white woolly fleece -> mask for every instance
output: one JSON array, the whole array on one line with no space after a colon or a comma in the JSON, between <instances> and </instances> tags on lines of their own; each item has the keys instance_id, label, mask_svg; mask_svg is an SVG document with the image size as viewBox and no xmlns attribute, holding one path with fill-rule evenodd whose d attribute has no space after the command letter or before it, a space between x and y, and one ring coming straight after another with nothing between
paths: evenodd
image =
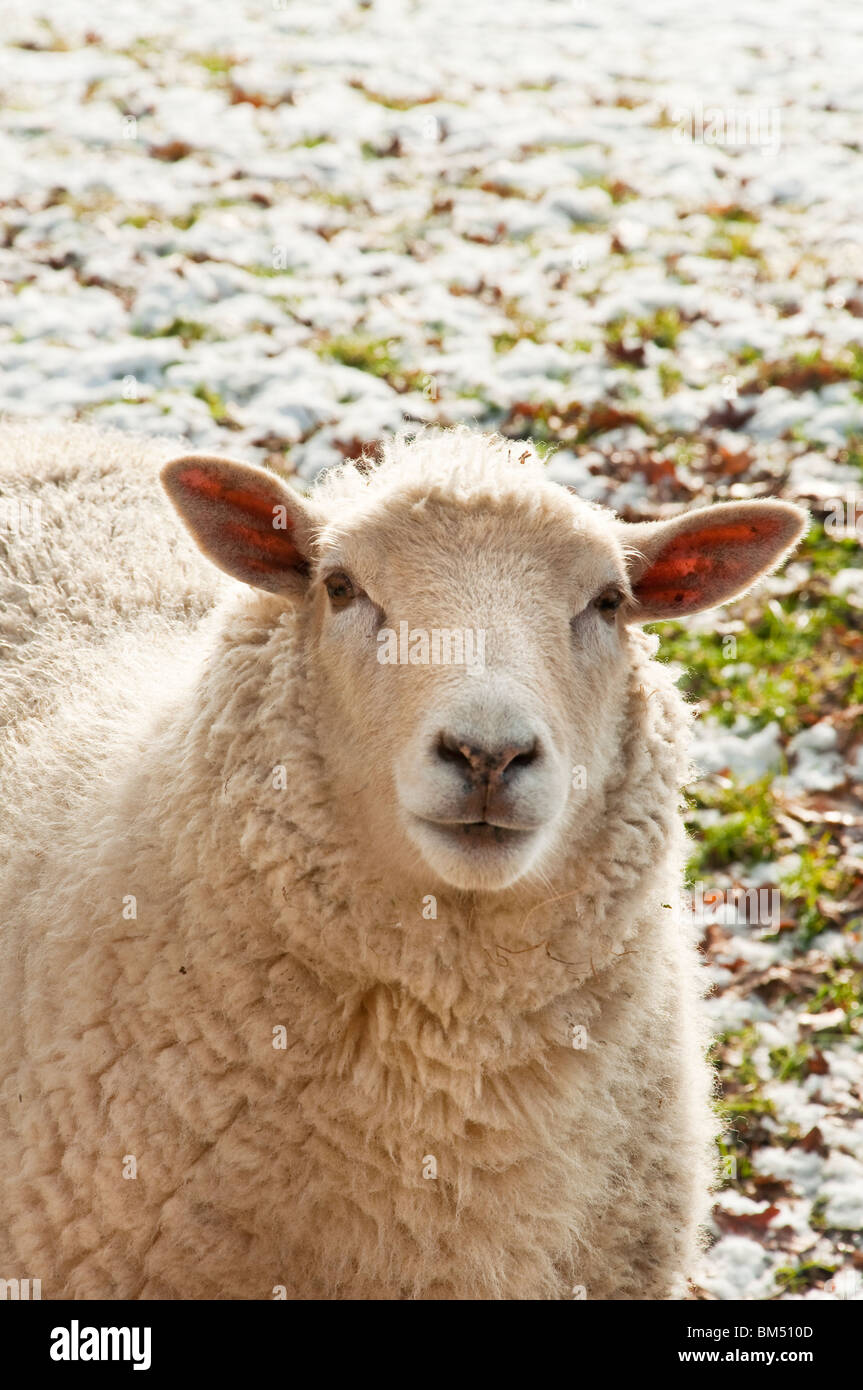
<instances>
[{"instance_id":1,"label":"white woolly fleece","mask_svg":"<svg viewBox=\"0 0 863 1390\"><path fill-rule=\"evenodd\" d=\"M158 485L157 466L183 448L75 427L37 435L31 427L0 430L0 494L41 500L42 533L0 540L0 724L3 728L0 859L0 1277L41 1278L45 1298L268 1298L282 1285L290 1298L489 1299L680 1297L694 1268L711 1175L712 1118L694 944L677 911L684 851L678 792L687 775L688 712L644 633L627 629L630 668L625 736L598 827L554 882L484 895L441 889L435 921L421 922L415 897L369 856L360 825L328 793L328 750L319 746L315 664L304 657L295 609L273 596L237 588L203 560L177 525ZM333 507L376 485L381 508L411 468L400 445L374 485L351 471L325 483L319 495ZM527 447L476 445L485 462L464 465L465 493ZM417 446L416 486L429 491L433 466L428 441ZM288 790L266 795L275 761L288 767ZM586 1028L588 1046L573 1047L573 1028Z\"/></svg>"}]
</instances>

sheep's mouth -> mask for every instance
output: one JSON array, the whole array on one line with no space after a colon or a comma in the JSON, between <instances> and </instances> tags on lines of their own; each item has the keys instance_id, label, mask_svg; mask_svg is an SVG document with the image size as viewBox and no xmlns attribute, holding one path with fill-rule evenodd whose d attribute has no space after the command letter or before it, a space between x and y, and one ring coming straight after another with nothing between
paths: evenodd
<instances>
[{"instance_id":1,"label":"sheep's mouth","mask_svg":"<svg viewBox=\"0 0 863 1390\"><path fill-rule=\"evenodd\" d=\"M438 821L419 818L425 827L445 839L448 844L475 847L500 846L513 847L530 839L536 833L534 828L529 829L505 825L485 820L455 821Z\"/></svg>"},{"instance_id":2,"label":"sheep's mouth","mask_svg":"<svg viewBox=\"0 0 863 1390\"><path fill-rule=\"evenodd\" d=\"M439 820L413 815L409 824L409 833L425 864L451 885L462 890L501 890L520 879L531 867L543 843L542 828L504 825L486 820Z\"/></svg>"}]
</instances>

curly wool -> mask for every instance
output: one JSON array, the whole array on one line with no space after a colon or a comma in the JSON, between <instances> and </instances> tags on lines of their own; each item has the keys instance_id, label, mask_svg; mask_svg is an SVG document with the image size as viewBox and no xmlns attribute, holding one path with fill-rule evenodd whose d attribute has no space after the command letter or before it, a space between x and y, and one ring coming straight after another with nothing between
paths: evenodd
<instances>
[{"instance_id":1,"label":"curly wool","mask_svg":"<svg viewBox=\"0 0 863 1390\"><path fill-rule=\"evenodd\" d=\"M367 850L361 824L329 793L327 748L321 747L314 661L302 662L298 616L276 597L228 587L170 524L156 481L156 467L177 449L77 427L38 439L25 427L3 428L1 494L38 495L44 505L41 538L10 537L2 582L5 757L0 869L0 1275L41 1278L44 1298L266 1298L283 1289L289 1298L651 1298L681 1296L696 1259L710 1180L712 1122L694 944L677 908L685 845L677 802L686 773L687 710L644 634L628 629L631 665L624 749L592 839L552 884L485 895L441 889L432 921ZM287 768L287 789L272 791L273 765Z\"/></svg>"}]
</instances>

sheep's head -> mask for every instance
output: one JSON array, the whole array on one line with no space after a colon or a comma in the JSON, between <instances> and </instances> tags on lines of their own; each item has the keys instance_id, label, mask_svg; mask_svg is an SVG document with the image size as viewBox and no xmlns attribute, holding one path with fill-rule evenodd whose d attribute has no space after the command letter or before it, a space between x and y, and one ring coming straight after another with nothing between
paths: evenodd
<instances>
[{"instance_id":1,"label":"sheep's head","mask_svg":"<svg viewBox=\"0 0 863 1390\"><path fill-rule=\"evenodd\" d=\"M430 876L467 890L500 890L530 875L545 875L601 818L604 789L619 762L628 708L633 625L707 610L740 594L781 560L803 533L806 514L787 502L722 503L659 522L627 524L547 480L537 459L502 441L457 433L393 445L379 470L341 470L306 499L262 469L196 455L174 461L162 472L165 488L203 552L231 576L301 607L298 629L335 796L351 824L361 826L376 860L427 884Z\"/></svg>"}]
</instances>

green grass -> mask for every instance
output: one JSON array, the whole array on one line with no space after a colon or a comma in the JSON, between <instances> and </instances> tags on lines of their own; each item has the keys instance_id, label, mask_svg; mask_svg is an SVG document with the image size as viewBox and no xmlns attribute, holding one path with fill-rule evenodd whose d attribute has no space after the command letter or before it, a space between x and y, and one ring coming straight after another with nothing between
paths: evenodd
<instances>
[{"instance_id":1,"label":"green grass","mask_svg":"<svg viewBox=\"0 0 863 1390\"><path fill-rule=\"evenodd\" d=\"M863 1015L863 970L856 963L838 966L818 989L807 1007L810 1013L828 1012L838 1007L844 1009L846 1016L845 1022L829 1031L838 1031L845 1035L858 1035L854 1025Z\"/></svg>"},{"instance_id":2,"label":"green grass","mask_svg":"<svg viewBox=\"0 0 863 1390\"><path fill-rule=\"evenodd\" d=\"M188 230L198 219L202 211L201 207L197 207L185 213L174 215L166 219L161 212L155 210L145 213L130 214L122 219L120 225L132 227L139 230L144 228L151 223L169 225L181 230Z\"/></svg>"},{"instance_id":3,"label":"green grass","mask_svg":"<svg viewBox=\"0 0 863 1390\"><path fill-rule=\"evenodd\" d=\"M683 376L680 370L665 361L658 364L658 373L661 389L664 397L670 396L679 389L683 381Z\"/></svg>"},{"instance_id":4,"label":"green grass","mask_svg":"<svg viewBox=\"0 0 863 1390\"><path fill-rule=\"evenodd\" d=\"M763 1095L758 1086L753 1085L740 1092L732 1094L722 1099L718 1105L719 1113L726 1125L730 1125L746 1133L752 1120L767 1117L774 1118L775 1108L773 1101Z\"/></svg>"},{"instance_id":5,"label":"green grass","mask_svg":"<svg viewBox=\"0 0 863 1390\"><path fill-rule=\"evenodd\" d=\"M750 1024L739 1030L725 1032L716 1038L708 1056L722 1077L724 1093L715 1103L716 1112L725 1132L720 1142L720 1153L722 1157L734 1156L737 1160L737 1173L731 1182L739 1182L747 1175L741 1160L747 1157L747 1169L750 1144L754 1141L764 1119L775 1117L774 1103L762 1094L763 1081L754 1062L754 1052L760 1040L757 1028ZM740 1059L728 1060L725 1054L729 1047L740 1053Z\"/></svg>"},{"instance_id":6,"label":"green grass","mask_svg":"<svg viewBox=\"0 0 863 1390\"><path fill-rule=\"evenodd\" d=\"M724 725L731 725L739 714L749 718L757 729L776 719L786 735L793 735L825 715L863 701L863 613L829 590L829 577L842 568L863 566L863 549L852 539L839 539L825 533L823 526L816 526L793 560L811 564L812 574L799 591L770 604L751 600L726 608L728 614L742 619L742 630L730 634L694 632L681 623L665 623L655 626L660 636L659 659L677 662L685 668L679 687Z\"/></svg>"},{"instance_id":7,"label":"green grass","mask_svg":"<svg viewBox=\"0 0 863 1390\"><path fill-rule=\"evenodd\" d=\"M742 365L746 366L763 359L763 350L750 345L745 345L734 355L737 362Z\"/></svg>"},{"instance_id":8,"label":"green grass","mask_svg":"<svg viewBox=\"0 0 863 1390\"><path fill-rule=\"evenodd\" d=\"M386 380L398 392L423 391L430 381L426 373L405 366L399 354L396 340L371 338L360 335L347 335L331 338L319 343L316 350L324 360L331 360Z\"/></svg>"},{"instance_id":9,"label":"green grass","mask_svg":"<svg viewBox=\"0 0 863 1390\"><path fill-rule=\"evenodd\" d=\"M644 342L651 341L661 348L671 349L676 345L679 334L687 326L676 308L662 307L651 316L638 319L623 317L609 321L607 327L606 338L609 343L616 345L628 338L637 338Z\"/></svg>"},{"instance_id":10,"label":"green grass","mask_svg":"<svg viewBox=\"0 0 863 1390\"><path fill-rule=\"evenodd\" d=\"M720 1166L720 1175L723 1180L723 1187L738 1187L753 1175L754 1171L746 1148L742 1145L730 1141L726 1135L717 1137L717 1147L719 1152Z\"/></svg>"},{"instance_id":11,"label":"green grass","mask_svg":"<svg viewBox=\"0 0 863 1390\"><path fill-rule=\"evenodd\" d=\"M754 374L741 388L741 394L756 394L775 386L781 386L797 394L811 390L817 391L827 385L839 382L863 383L863 346L853 343L844 345L838 352L825 356L822 345L794 353L788 358L772 362L761 359Z\"/></svg>"},{"instance_id":12,"label":"green grass","mask_svg":"<svg viewBox=\"0 0 863 1390\"><path fill-rule=\"evenodd\" d=\"M838 1265L812 1261L804 1261L797 1265L782 1266L775 1271L775 1281L783 1291L789 1293L801 1293L822 1283L836 1272Z\"/></svg>"},{"instance_id":13,"label":"green grass","mask_svg":"<svg viewBox=\"0 0 863 1390\"><path fill-rule=\"evenodd\" d=\"M783 1082L790 1080L800 1081L804 1080L808 1073L808 1062L812 1056L813 1050L811 1044L807 1042L803 1042L791 1047L785 1045L771 1049L769 1054L771 1069L778 1080Z\"/></svg>"},{"instance_id":14,"label":"green grass","mask_svg":"<svg viewBox=\"0 0 863 1390\"><path fill-rule=\"evenodd\" d=\"M752 1056L759 1043L758 1029L750 1023L739 1030L726 1030L715 1037L711 1049L713 1065L719 1069L723 1064L719 1054L720 1049L732 1046L741 1052L741 1061L735 1065L735 1077L741 1085L750 1086L758 1085L760 1078Z\"/></svg>"},{"instance_id":15,"label":"green grass","mask_svg":"<svg viewBox=\"0 0 863 1390\"><path fill-rule=\"evenodd\" d=\"M860 542L852 537L841 537L828 533L825 529L824 524L819 521L814 523L806 539L805 548L806 557L817 572L830 577L842 569L863 566L863 559ZM859 512L863 513L863 497L861 499Z\"/></svg>"},{"instance_id":16,"label":"green grass","mask_svg":"<svg viewBox=\"0 0 863 1390\"><path fill-rule=\"evenodd\" d=\"M206 325L197 321L177 318L164 328L151 333L144 333L137 335L150 338L173 337L178 337L184 342L193 342L208 339L213 336L210 328Z\"/></svg>"},{"instance_id":17,"label":"green grass","mask_svg":"<svg viewBox=\"0 0 863 1390\"><path fill-rule=\"evenodd\" d=\"M190 60L196 62L213 75L219 76L229 73L236 63L236 59L222 54L214 53L204 53L200 54L190 54L186 55Z\"/></svg>"},{"instance_id":18,"label":"green grass","mask_svg":"<svg viewBox=\"0 0 863 1390\"><path fill-rule=\"evenodd\" d=\"M780 846L776 804L771 789L771 776L749 786L701 784L689 797L691 807L720 811L721 820L705 825L692 816L687 823L697 848L688 863L687 872L690 882L709 877L712 871L773 861L792 846ZM849 875L840 869L837 852L827 832L818 841L798 847L796 866L777 877L784 917L792 917L796 923L800 949L807 949L819 934L836 926L822 911L821 903L841 899L853 888ZM855 1015L853 989L860 993L859 971L856 986L848 985L844 994L830 994L823 1008L835 1008L838 1003L852 1011L848 1017L859 1017L863 1007ZM814 1010L821 1008L820 996L811 1004Z\"/></svg>"},{"instance_id":19,"label":"green grass","mask_svg":"<svg viewBox=\"0 0 863 1390\"><path fill-rule=\"evenodd\" d=\"M509 321L510 326L500 333L493 335L492 340L495 352L501 354L508 352L519 342L523 340L538 342L547 325L545 321L524 315L517 301L505 301L500 307Z\"/></svg>"},{"instance_id":20,"label":"green grass","mask_svg":"<svg viewBox=\"0 0 863 1390\"><path fill-rule=\"evenodd\" d=\"M620 179L612 179L605 175L584 175L580 183L583 188L598 187L607 193L615 205L633 200L637 196L632 188Z\"/></svg>"},{"instance_id":21,"label":"green grass","mask_svg":"<svg viewBox=\"0 0 863 1390\"><path fill-rule=\"evenodd\" d=\"M360 79L352 79L349 85L356 90L360 91L368 101L393 111L404 112L428 105L438 100L437 96L431 95L417 99L411 98L401 98L387 95L365 86Z\"/></svg>"},{"instance_id":22,"label":"green grass","mask_svg":"<svg viewBox=\"0 0 863 1390\"><path fill-rule=\"evenodd\" d=\"M200 384L193 393L195 397L206 404L215 422L219 425L238 428L230 413L229 409L220 394L203 384Z\"/></svg>"},{"instance_id":23,"label":"green grass","mask_svg":"<svg viewBox=\"0 0 863 1390\"><path fill-rule=\"evenodd\" d=\"M831 845L829 834L825 834L813 844L802 846L798 851L800 864L780 880L780 891L795 907L794 915L805 946L823 931L835 925L820 911L819 900L823 898L840 898L852 887L847 875L839 870L837 853Z\"/></svg>"},{"instance_id":24,"label":"green grass","mask_svg":"<svg viewBox=\"0 0 863 1390\"><path fill-rule=\"evenodd\" d=\"M730 222L756 224L758 219L752 212L738 205L734 205L724 209L721 213L716 214L717 219L723 222Z\"/></svg>"},{"instance_id":25,"label":"green grass","mask_svg":"<svg viewBox=\"0 0 863 1390\"><path fill-rule=\"evenodd\" d=\"M688 821L689 827L698 836L698 848L686 868L691 881L708 874L711 870L738 863L752 865L774 858L777 841L775 810L771 789L772 779L768 776L756 784L744 787L713 787L693 793L690 799L697 808L720 811L721 819L713 824L703 826L696 820Z\"/></svg>"},{"instance_id":26,"label":"green grass","mask_svg":"<svg viewBox=\"0 0 863 1390\"><path fill-rule=\"evenodd\" d=\"M386 378L399 370L401 365L400 360L395 354L392 339L363 338L360 334L330 338L319 347L319 356L368 373L374 376Z\"/></svg>"},{"instance_id":27,"label":"green grass","mask_svg":"<svg viewBox=\"0 0 863 1390\"><path fill-rule=\"evenodd\" d=\"M729 227L723 227L721 234L711 240L705 253L708 258L731 260L741 258L761 259L761 253L753 244L751 234L736 223Z\"/></svg>"}]
</instances>

